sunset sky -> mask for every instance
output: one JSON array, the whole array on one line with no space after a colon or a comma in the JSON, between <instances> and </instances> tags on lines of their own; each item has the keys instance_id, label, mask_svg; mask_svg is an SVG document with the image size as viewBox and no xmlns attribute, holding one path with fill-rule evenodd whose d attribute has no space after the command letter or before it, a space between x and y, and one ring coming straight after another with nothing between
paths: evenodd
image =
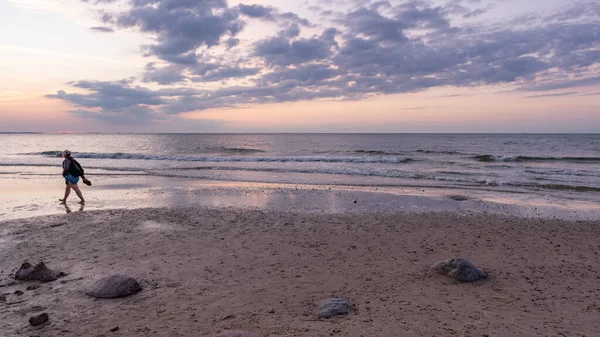
<instances>
[{"instance_id":1,"label":"sunset sky","mask_svg":"<svg viewBox=\"0 0 600 337\"><path fill-rule=\"evenodd\" d=\"M534 0L461 0L425 1L313 0L303 1L247 0L0 0L0 132L32 131L37 132L600 132L600 1Z\"/></svg>"}]
</instances>

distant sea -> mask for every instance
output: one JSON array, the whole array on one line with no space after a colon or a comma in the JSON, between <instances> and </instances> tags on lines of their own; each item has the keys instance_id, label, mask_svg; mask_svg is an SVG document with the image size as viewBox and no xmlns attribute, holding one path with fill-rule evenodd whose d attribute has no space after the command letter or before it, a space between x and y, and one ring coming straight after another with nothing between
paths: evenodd
<instances>
[{"instance_id":1,"label":"distant sea","mask_svg":"<svg viewBox=\"0 0 600 337\"><path fill-rule=\"evenodd\" d=\"M0 134L0 174L26 179L45 177L55 180L60 171L62 149L69 149L85 168L89 176L134 175L180 177L198 181L204 180L331 185L413 186L431 188L450 188L528 193L595 200L600 190L600 135L596 134Z\"/></svg>"}]
</instances>

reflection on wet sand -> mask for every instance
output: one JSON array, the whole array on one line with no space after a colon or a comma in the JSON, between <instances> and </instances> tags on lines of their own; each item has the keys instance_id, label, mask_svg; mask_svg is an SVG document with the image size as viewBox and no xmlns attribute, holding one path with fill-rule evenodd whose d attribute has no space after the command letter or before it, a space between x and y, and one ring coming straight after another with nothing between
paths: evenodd
<instances>
[{"instance_id":1,"label":"reflection on wet sand","mask_svg":"<svg viewBox=\"0 0 600 337\"><path fill-rule=\"evenodd\" d=\"M63 204L65 208L67 214L72 212L71 206L70 208L67 204ZM79 204L78 210L77 211L79 212L83 212L85 207L85 204Z\"/></svg>"}]
</instances>

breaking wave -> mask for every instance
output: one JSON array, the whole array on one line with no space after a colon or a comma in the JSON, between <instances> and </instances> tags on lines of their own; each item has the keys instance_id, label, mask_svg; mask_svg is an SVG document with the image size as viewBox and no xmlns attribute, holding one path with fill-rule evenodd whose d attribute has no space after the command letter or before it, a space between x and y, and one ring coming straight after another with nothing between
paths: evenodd
<instances>
[{"instance_id":1,"label":"breaking wave","mask_svg":"<svg viewBox=\"0 0 600 337\"><path fill-rule=\"evenodd\" d=\"M72 155L76 158L105 159L151 160L156 160L194 162L291 162L307 163L312 162L337 163L408 163L415 160L411 158L395 156L383 157L342 157L320 156L277 157L267 157L229 156L225 157L215 156L183 156L157 155L126 153L75 153ZM61 151L46 151L39 153L31 153L27 155L39 155L53 157L61 157Z\"/></svg>"},{"instance_id":2,"label":"breaking wave","mask_svg":"<svg viewBox=\"0 0 600 337\"><path fill-rule=\"evenodd\" d=\"M545 157L523 156L506 156L492 155L487 154L483 155L478 155L471 158L481 162L578 162L582 163L589 162L600 162L600 157Z\"/></svg>"}]
</instances>

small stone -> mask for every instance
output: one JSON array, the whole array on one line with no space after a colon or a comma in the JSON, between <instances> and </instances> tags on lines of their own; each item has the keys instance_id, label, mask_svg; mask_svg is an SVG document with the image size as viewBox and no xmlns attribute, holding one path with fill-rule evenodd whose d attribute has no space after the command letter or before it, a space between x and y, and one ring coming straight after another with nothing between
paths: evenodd
<instances>
[{"instance_id":1,"label":"small stone","mask_svg":"<svg viewBox=\"0 0 600 337\"><path fill-rule=\"evenodd\" d=\"M31 285L27 287L26 290L34 290L40 287L39 285Z\"/></svg>"},{"instance_id":2,"label":"small stone","mask_svg":"<svg viewBox=\"0 0 600 337\"><path fill-rule=\"evenodd\" d=\"M92 297L106 299L110 299L129 296L134 294L142 290L141 285L134 278L124 275L119 275L117 274L98 280L90 290L86 294Z\"/></svg>"},{"instance_id":3,"label":"small stone","mask_svg":"<svg viewBox=\"0 0 600 337\"><path fill-rule=\"evenodd\" d=\"M431 266L431 269L438 273L452 277L462 282L473 282L482 279L487 279L486 273L481 269L475 266L473 263L466 259L460 258L454 259L449 259L437 262L437 263Z\"/></svg>"},{"instance_id":4,"label":"small stone","mask_svg":"<svg viewBox=\"0 0 600 337\"><path fill-rule=\"evenodd\" d=\"M320 308L321 308L318 314L319 318L329 318L335 316L348 314L350 311L354 309L353 305L345 299L341 298L330 298L321 302Z\"/></svg>"},{"instance_id":5,"label":"small stone","mask_svg":"<svg viewBox=\"0 0 600 337\"><path fill-rule=\"evenodd\" d=\"M46 266L44 262L39 262L34 268L29 262L25 262L15 274L15 279L21 281L33 281L50 282L55 281L58 277L65 276L65 273L55 271L50 269Z\"/></svg>"},{"instance_id":6,"label":"small stone","mask_svg":"<svg viewBox=\"0 0 600 337\"><path fill-rule=\"evenodd\" d=\"M115 332L119 330L119 327L117 326L112 328L111 327L110 332Z\"/></svg>"},{"instance_id":7,"label":"small stone","mask_svg":"<svg viewBox=\"0 0 600 337\"><path fill-rule=\"evenodd\" d=\"M6 302L7 298L6 300L6 296L5 294L1 294L0 297L0 302Z\"/></svg>"},{"instance_id":8,"label":"small stone","mask_svg":"<svg viewBox=\"0 0 600 337\"><path fill-rule=\"evenodd\" d=\"M48 321L49 319L49 315L46 313L42 313L42 314L33 316L29 319L29 323L33 326L38 326Z\"/></svg>"},{"instance_id":9,"label":"small stone","mask_svg":"<svg viewBox=\"0 0 600 337\"><path fill-rule=\"evenodd\" d=\"M13 293L16 295L20 296L24 294L24 292L20 290L17 290Z\"/></svg>"},{"instance_id":10,"label":"small stone","mask_svg":"<svg viewBox=\"0 0 600 337\"><path fill-rule=\"evenodd\" d=\"M227 332L223 332L215 336L216 337L261 337L257 335L249 332L243 331L229 331Z\"/></svg>"}]
</instances>

